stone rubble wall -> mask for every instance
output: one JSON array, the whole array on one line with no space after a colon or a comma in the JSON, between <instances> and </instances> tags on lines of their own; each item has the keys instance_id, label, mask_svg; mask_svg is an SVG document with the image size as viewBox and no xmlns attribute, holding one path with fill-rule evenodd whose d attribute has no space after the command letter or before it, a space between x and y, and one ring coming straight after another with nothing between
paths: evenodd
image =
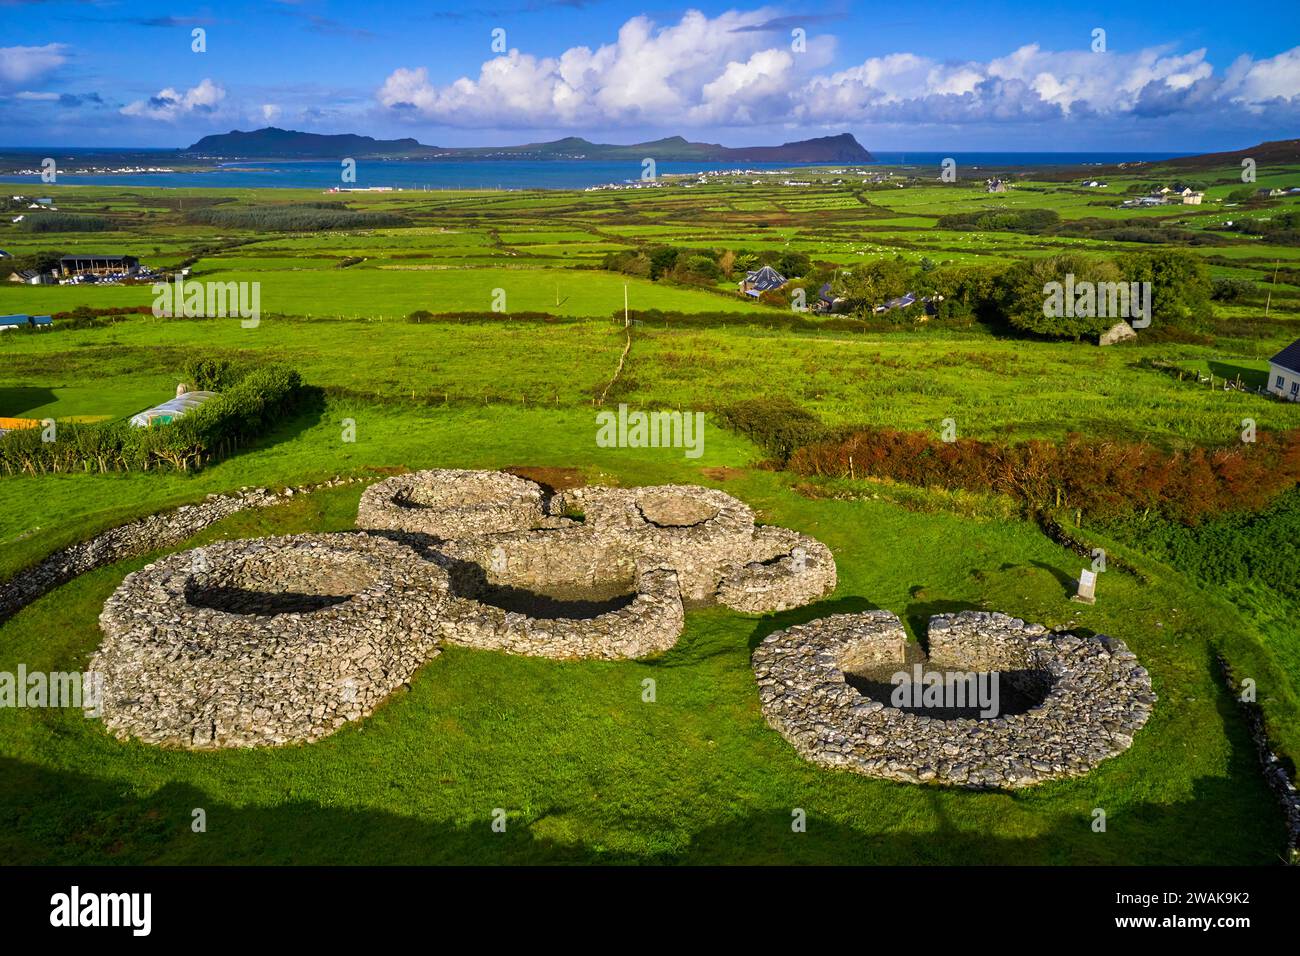
<instances>
[{"instance_id":1,"label":"stone rubble wall","mask_svg":"<svg viewBox=\"0 0 1300 956\"><path fill-rule=\"evenodd\" d=\"M104 721L114 733L161 745L197 748L255 746L312 741L364 716L446 643L557 659L625 659L660 653L674 646L684 627L684 607L721 601L749 611L775 610L814 600L835 587L834 560L822 544L792 531L755 527L752 509L727 494L702 487L587 488L547 497L540 485L512 475L444 469L399 476L374 484L362 494L355 534L305 535L226 542L173 555L125 578L100 615L105 638L91 665L105 675Z\"/></svg>"},{"instance_id":2,"label":"stone rubble wall","mask_svg":"<svg viewBox=\"0 0 1300 956\"><path fill-rule=\"evenodd\" d=\"M888 654L898 652L901 621L886 611L836 615L770 634L755 651L752 659L765 719L805 758L820 765L907 783L931 782L971 788L1021 788L1047 780L1083 775L1102 761L1125 751L1150 715L1156 700L1148 673L1122 642L1101 636L1090 638L1050 631L1001 614L966 612L935 619L930 628L951 637L947 649L974 661L966 635L980 634L995 647L1022 646L1021 658L1049 670L1053 684L1041 704L1022 714L988 719L960 718L943 721L899 709L865 696L845 681L844 668L866 660L889 664Z\"/></svg>"},{"instance_id":3,"label":"stone rubble wall","mask_svg":"<svg viewBox=\"0 0 1300 956\"><path fill-rule=\"evenodd\" d=\"M1031 643L1024 638L1048 633L1042 625L1020 623L1019 627L1008 626L1005 621L1006 616L991 612L969 611L954 615L938 615L931 618L927 630L928 657L932 664L949 669L981 672L1036 669L1040 667Z\"/></svg>"},{"instance_id":4,"label":"stone rubble wall","mask_svg":"<svg viewBox=\"0 0 1300 956\"><path fill-rule=\"evenodd\" d=\"M716 593L718 602L734 610L752 613L780 612L802 606L833 591L838 580L833 556L827 547L813 538L784 528L765 526L755 529L748 547L739 551L745 558L721 564Z\"/></svg>"},{"instance_id":5,"label":"stone rubble wall","mask_svg":"<svg viewBox=\"0 0 1300 956\"><path fill-rule=\"evenodd\" d=\"M541 526L546 516L543 490L538 484L507 473L448 469L438 469L396 476L370 486L363 494L358 511L358 526L365 529L415 532L441 539L453 539Z\"/></svg>"},{"instance_id":6,"label":"stone rubble wall","mask_svg":"<svg viewBox=\"0 0 1300 956\"><path fill-rule=\"evenodd\" d=\"M108 530L92 538L53 553L34 566L19 572L0 586L0 623L55 588L91 570L181 542L221 519L248 508L274 505L293 495L365 480L357 478L336 478L319 484L285 489L277 494L264 488L244 489L229 495L208 495L203 502L152 515Z\"/></svg>"},{"instance_id":7,"label":"stone rubble wall","mask_svg":"<svg viewBox=\"0 0 1300 956\"><path fill-rule=\"evenodd\" d=\"M1283 858L1289 865L1300 865L1300 791L1292 780L1293 771L1277 754L1268 736L1263 710L1256 701L1243 699L1243 686L1226 659L1219 654L1217 661L1226 683L1244 716L1259 758L1265 782L1274 793L1283 812L1286 832L1286 844Z\"/></svg>"},{"instance_id":8,"label":"stone rubble wall","mask_svg":"<svg viewBox=\"0 0 1300 956\"><path fill-rule=\"evenodd\" d=\"M151 744L191 748L256 746L316 740L367 714L439 650L441 613L451 603L447 573L398 544L381 538L345 533L233 540L171 555L129 575L105 604L99 621L106 637L89 664L103 679L102 715L107 728L120 738L134 737ZM195 592L237 593L257 588L263 599L288 591L339 593L347 600L307 613L248 614L194 604ZM356 581L355 594L339 587L339 582Z\"/></svg>"},{"instance_id":9,"label":"stone rubble wall","mask_svg":"<svg viewBox=\"0 0 1300 956\"><path fill-rule=\"evenodd\" d=\"M645 566L636 575L636 596L630 605L589 618L537 618L463 598L444 623L443 635L448 643L515 654L559 659L596 659L613 660L639 658L663 652L675 645L684 627L684 611L676 572L671 569Z\"/></svg>"},{"instance_id":10,"label":"stone rubble wall","mask_svg":"<svg viewBox=\"0 0 1300 956\"><path fill-rule=\"evenodd\" d=\"M592 486L569 490L549 501L549 509L515 511L513 528L504 519L485 532L483 523L467 522L454 507L442 518L435 508L409 509L385 505L415 483L431 501L455 500L438 486L468 481L464 476L484 473L435 471L383 481L366 490L358 516L358 528L429 534L446 541L431 548L452 560L476 564L492 582L543 590L557 586L592 586L608 581L631 581L639 560L672 568L677 574L684 602L689 608L720 603L744 612L767 613L801 606L832 592L837 582L833 555L819 541L786 529L756 526L752 508L724 492L699 486L671 485L619 488ZM517 483L532 484L513 475L501 491L517 501Z\"/></svg>"}]
</instances>

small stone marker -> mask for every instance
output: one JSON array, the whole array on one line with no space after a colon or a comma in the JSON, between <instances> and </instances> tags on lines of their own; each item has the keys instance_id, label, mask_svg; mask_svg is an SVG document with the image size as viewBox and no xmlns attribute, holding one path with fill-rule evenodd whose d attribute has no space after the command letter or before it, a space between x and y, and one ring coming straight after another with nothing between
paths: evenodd
<instances>
[{"instance_id":1,"label":"small stone marker","mask_svg":"<svg viewBox=\"0 0 1300 956\"><path fill-rule=\"evenodd\" d=\"M1096 572L1084 568L1080 574L1077 592L1072 598L1072 600L1088 604L1095 604Z\"/></svg>"}]
</instances>

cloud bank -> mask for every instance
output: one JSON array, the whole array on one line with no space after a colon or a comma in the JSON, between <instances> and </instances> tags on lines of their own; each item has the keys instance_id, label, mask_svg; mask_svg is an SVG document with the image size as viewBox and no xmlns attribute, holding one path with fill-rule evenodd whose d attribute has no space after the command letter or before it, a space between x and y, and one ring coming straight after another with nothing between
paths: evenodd
<instances>
[{"instance_id":1,"label":"cloud bank","mask_svg":"<svg viewBox=\"0 0 1300 956\"><path fill-rule=\"evenodd\" d=\"M462 128L814 125L826 126L872 123L950 125L1194 114L1202 120L1217 111L1278 112L1278 121L1300 118L1300 46L1260 61L1244 55L1220 71L1208 60L1205 48L1183 53L1162 45L1134 51L1047 50L1029 43L991 60L943 61L907 51L875 56L844 70L825 72L834 50L834 38L807 36L803 50L792 33L797 17L774 19L771 9L708 16L695 10L664 27L641 15L624 23L614 41L594 49L577 45L554 57L539 57L512 49L483 63L476 78L465 76L445 85L432 82L424 65L395 68L375 94L381 109L394 115Z\"/></svg>"}]
</instances>

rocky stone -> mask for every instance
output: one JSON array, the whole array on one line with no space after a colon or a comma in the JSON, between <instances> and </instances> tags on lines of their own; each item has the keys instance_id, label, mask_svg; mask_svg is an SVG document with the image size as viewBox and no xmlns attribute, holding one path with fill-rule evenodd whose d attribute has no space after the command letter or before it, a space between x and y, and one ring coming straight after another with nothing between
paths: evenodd
<instances>
[{"instance_id":1,"label":"rocky stone","mask_svg":"<svg viewBox=\"0 0 1300 956\"><path fill-rule=\"evenodd\" d=\"M985 719L973 717L935 718L870 699L846 681L845 674L866 666L904 669L910 660L900 619L885 610L828 617L771 634L755 650L752 659L764 716L805 758L816 763L903 782L932 782L956 786L1021 788L1051 779L1083 775L1102 761L1127 749L1156 703L1149 676L1123 642L1101 636L1090 638L1055 632L1002 614L970 611L931 618L928 633L931 666L958 671L1028 675L1045 681L1041 702L1026 711ZM845 743L834 748L824 744L829 731Z\"/></svg>"},{"instance_id":2,"label":"rocky stone","mask_svg":"<svg viewBox=\"0 0 1300 956\"><path fill-rule=\"evenodd\" d=\"M702 487L584 488L549 497L533 482L504 473L439 470L390 478L366 489L357 514L361 532L227 541L170 556L128 576L105 604L100 620L105 637L91 664L104 677L104 723L118 736L186 748L244 747L313 741L365 716L445 643L557 659L627 659L660 653L674 646L683 629L685 606L718 603L753 612L784 609L816 599L835 587L835 564L829 550L812 538L780 528L755 527L752 510L728 494ZM171 516L168 534L248 505L215 498ZM244 493L260 504L267 494L261 489Z\"/></svg>"},{"instance_id":3,"label":"rocky stone","mask_svg":"<svg viewBox=\"0 0 1300 956\"><path fill-rule=\"evenodd\" d=\"M365 715L437 652L443 610L452 602L446 572L397 543L368 535L325 534L228 541L174 554L127 576L105 605L99 621L105 636L89 667L103 679L102 717L113 734L160 745L196 748L251 746L315 740L334 732L339 718L352 721Z\"/></svg>"}]
</instances>

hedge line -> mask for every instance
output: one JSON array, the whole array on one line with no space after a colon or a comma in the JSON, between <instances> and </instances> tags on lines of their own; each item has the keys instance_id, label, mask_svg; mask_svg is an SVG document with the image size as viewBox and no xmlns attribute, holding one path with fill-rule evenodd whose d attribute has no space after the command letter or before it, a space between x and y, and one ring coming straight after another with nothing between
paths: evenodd
<instances>
[{"instance_id":1,"label":"hedge line","mask_svg":"<svg viewBox=\"0 0 1300 956\"><path fill-rule=\"evenodd\" d=\"M0 473L11 475L81 471L96 472L171 469L190 471L230 453L244 442L258 436L292 410L304 394L298 371L274 364L250 371L229 389L169 424L144 428L132 427L126 419L94 424L66 424L57 426L54 441L45 442L43 428L17 429L0 438Z\"/></svg>"},{"instance_id":2,"label":"hedge line","mask_svg":"<svg viewBox=\"0 0 1300 956\"><path fill-rule=\"evenodd\" d=\"M1136 513L1153 513L1190 526L1215 515L1251 511L1265 506L1300 483L1300 430L1258 434L1255 442L1170 452L1146 443L1091 439L1072 433L1062 443L1034 440L1012 444L968 439L945 442L927 433L872 427L831 428L786 397L747 400L714 410L720 423L752 439L774 462L800 475L845 478L883 478L916 486L1011 495L1033 514L1067 506L1093 518L1113 519Z\"/></svg>"},{"instance_id":3,"label":"hedge line","mask_svg":"<svg viewBox=\"0 0 1300 956\"><path fill-rule=\"evenodd\" d=\"M1190 526L1215 515L1259 509L1300 482L1300 430L1259 434L1255 443L1167 452L1148 444L1088 439L1074 433L1061 443L1036 440L1012 444L963 439L948 443L922 433L873 428L800 447L791 454L788 467L799 474L886 478L915 485L1010 494L1033 512L1066 506L1094 518L1112 518L1135 513L1155 513Z\"/></svg>"},{"instance_id":4,"label":"hedge line","mask_svg":"<svg viewBox=\"0 0 1300 956\"><path fill-rule=\"evenodd\" d=\"M339 204L295 204L291 205L255 206L224 208L216 207L193 211L187 218L191 222L219 227L267 231L319 231L324 230L407 226L412 223L406 216L392 212L352 210Z\"/></svg>"}]
</instances>

